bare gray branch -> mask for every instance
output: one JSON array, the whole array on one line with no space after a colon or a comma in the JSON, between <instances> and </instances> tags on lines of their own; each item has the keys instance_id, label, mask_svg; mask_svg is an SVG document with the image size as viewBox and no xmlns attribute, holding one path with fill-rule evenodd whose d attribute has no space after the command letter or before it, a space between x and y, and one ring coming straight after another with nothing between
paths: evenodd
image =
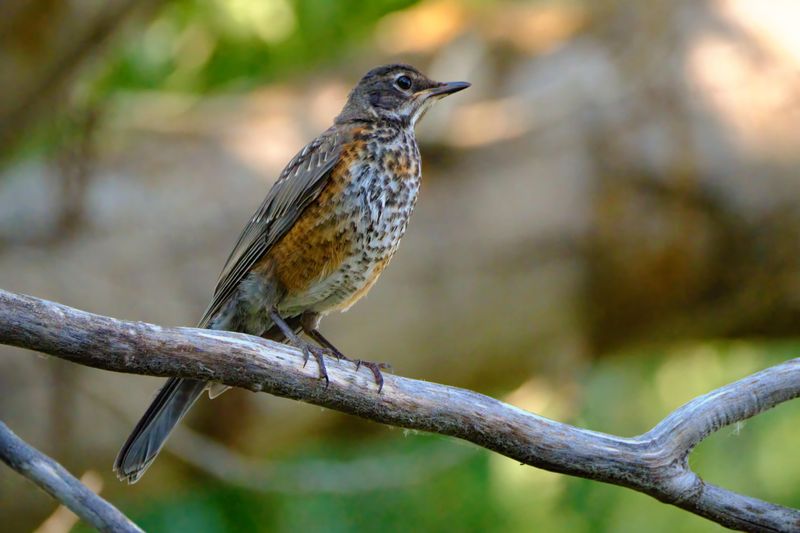
<instances>
[{"instance_id":1,"label":"bare gray branch","mask_svg":"<svg viewBox=\"0 0 800 533\"><path fill-rule=\"evenodd\" d=\"M62 503L87 523L104 532L143 532L138 527L113 506L89 489L59 464L26 443L11 431L4 423L0 421L0 459L13 469L30 480L54 498Z\"/></svg>"},{"instance_id":2,"label":"bare gray branch","mask_svg":"<svg viewBox=\"0 0 800 533\"><path fill-rule=\"evenodd\" d=\"M389 375L380 395L368 370L355 372L351 363L329 361L330 387L321 384L313 362L303 368L301 353L291 347L242 334L183 328L163 328L152 324L122 321L92 314L36 298L0 291L0 342L51 354L80 364L108 370L146 375L192 377L300 400L395 426L428 431L461 438L529 465L552 471L628 487L732 528L751 531L800 531L800 511L750 498L707 483L690 470L687 458L694 446L711 433L727 425L745 419L800 395L800 359L791 360L704 395L681 407L646 434L631 439L586 430L549 420L480 394L462 389Z\"/></svg>"}]
</instances>

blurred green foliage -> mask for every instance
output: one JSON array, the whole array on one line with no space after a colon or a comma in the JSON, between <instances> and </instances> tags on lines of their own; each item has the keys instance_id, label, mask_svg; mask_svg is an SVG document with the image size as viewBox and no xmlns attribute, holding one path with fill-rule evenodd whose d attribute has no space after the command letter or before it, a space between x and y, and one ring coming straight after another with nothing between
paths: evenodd
<instances>
[{"instance_id":1,"label":"blurred green foliage","mask_svg":"<svg viewBox=\"0 0 800 533\"><path fill-rule=\"evenodd\" d=\"M169 497L127 505L120 500L121 508L149 532L183 531L206 532L235 531L453 531L691 532L720 530L715 524L631 490L533 469L492 453L481 451L464 455L465 459L453 468L445 470L416 485L349 495L259 494L206 480ZM649 429L670 411L694 397L766 367L794 357L800 350L800 342L758 343L724 341L698 343L667 348L643 349L599 360L585 375L582 408L571 424L621 435L634 435ZM787 403L739 426L725 428L704 441L690 457L692 467L708 481L751 495L786 505L800 507L800 488L792 481L800 478L800 458L796 453L796 422L800 415L800 404ZM391 432L387 438L365 444L338 441L318 442L289 460L300 463L312 457L340 458L384 454L387 450L417 455L422 462L430 449L441 449L443 439L425 435ZM463 443L452 442L454 450Z\"/></svg>"},{"instance_id":2,"label":"blurred green foliage","mask_svg":"<svg viewBox=\"0 0 800 533\"><path fill-rule=\"evenodd\" d=\"M122 39L120 48L112 53L107 68L98 83L98 89L105 93L118 89L166 89L200 93L223 88L246 88L265 81L277 79L293 72L304 71L337 58L370 35L377 20L387 13L413 4L415 0L385 0L366 2L343 0L335 2L319 0L180 0L168 3L137 39Z\"/></svg>"},{"instance_id":3,"label":"blurred green foliage","mask_svg":"<svg viewBox=\"0 0 800 533\"><path fill-rule=\"evenodd\" d=\"M105 109L117 92L166 91L194 94L205 94L222 91L243 91L271 81L283 80L297 73L308 73L354 54L363 56L377 22L388 13L415 4L417 0L380 0L365 2L346 0L331 2L324 0L176 0L165 4L145 25L124 31L90 68L80 70L73 84L68 100L34 124L11 150L0 154L0 167L8 162L50 152L81 136L74 119L92 109Z\"/></svg>"}]
</instances>

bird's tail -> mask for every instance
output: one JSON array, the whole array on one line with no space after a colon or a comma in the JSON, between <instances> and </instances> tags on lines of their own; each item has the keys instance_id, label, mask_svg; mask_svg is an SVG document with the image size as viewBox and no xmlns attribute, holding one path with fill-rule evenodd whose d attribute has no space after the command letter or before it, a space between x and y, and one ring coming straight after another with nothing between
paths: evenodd
<instances>
[{"instance_id":1,"label":"bird's tail","mask_svg":"<svg viewBox=\"0 0 800 533\"><path fill-rule=\"evenodd\" d=\"M135 483L141 477L160 451L171 431L188 411L207 386L206 382L196 380L177 378L170 378L148 408L121 449L114 463L114 470L120 480Z\"/></svg>"}]
</instances>

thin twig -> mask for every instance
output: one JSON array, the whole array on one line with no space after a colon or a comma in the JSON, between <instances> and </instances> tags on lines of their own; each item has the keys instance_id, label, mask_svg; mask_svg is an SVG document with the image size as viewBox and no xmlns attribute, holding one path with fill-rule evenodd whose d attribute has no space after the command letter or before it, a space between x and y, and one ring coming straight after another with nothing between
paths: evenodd
<instances>
[{"instance_id":1,"label":"thin twig","mask_svg":"<svg viewBox=\"0 0 800 533\"><path fill-rule=\"evenodd\" d=\"M30 480L67 507L89 524L101 531L108 532L141 532L143 531L112 505L90 490L55 461L43 454L26 443L11 431L4 423L0 421L0 459L10 467Z\"/></svg>"},{"instance_id":2,"label":"thin twig","mask_svg":"<svg viewBox=\"0 0 800 533\"><path fill-rule=\"evenodd\" d=\"M115 371L156 376L175 376L208 380L303 401L388 424L461 438L529 465L552 471L628 487L732 528L750 531L800 531L800 511L744 496L704 482L689 467L687 458L693 447L710 433L800 396L800 359L791 360L750 376L689 402L641 437L627 438L591 431L552 421L480 394L462 389L389 375L380 395L369 371L355 372L351 363L332 361L328 362L329 387L319 382L315 363L304 368L302 354L294 348L243 334L187 328L171 328L95 315L41 299L0 291L0 343L33 349L88 366Z\"/></svg>"}]
</instances>

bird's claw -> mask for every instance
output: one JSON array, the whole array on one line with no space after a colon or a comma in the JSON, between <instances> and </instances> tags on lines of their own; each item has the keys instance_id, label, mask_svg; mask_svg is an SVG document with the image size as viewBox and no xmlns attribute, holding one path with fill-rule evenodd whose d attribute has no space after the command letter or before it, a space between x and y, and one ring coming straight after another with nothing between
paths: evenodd
<instances>
[{"instance_id":1,"label":"bird's claw","mask_svg":"<svg viewBox=\"0 0 800 533\"><path fill-rule=\"evenodd\" d=\"M381 393L384 383L384 379L381 370L391 370L391 366L387 363L366 361L358 359L353 361L356 365L356 372L363 366L371 370L378 388L378 393Z\"/></svg>"},{"instance_id":2,"label":"bird's claw","mask_svg":"<svg viewBox=\"0 0 800 533\"><path fill-rule=\"evenodd\" d=\"M318 365L320 379L324 379L326 383L326 388L330 383L324 358L325 355L336 357L336 354L329 350L303 342L299 347L303 354L303 367L305 367L311 356L313 356Z\"/></svg>"},{"instance_id":3,"label":"bird's claw","mask_svg":"<svg viewBox=\"0 0 800 533\"><path fill-rule=\"evenodd\" d=\"M358 359L350 359L343 355L339 350L332 346L317 346L296 338L297 342L292 342L303 352L303 367L305 367L309 359L313 356L318 364L320 377L326 381L326 388L330 382L324 360L324 356L334 357L339 361L343 360L355 363L356 367L356 373L362 365L370 370L378 387L378 394L382 391L384 380L381 370L390 370L391 366L386 363L381 363L366 361Z\"/></svg>"}]
</instances>

